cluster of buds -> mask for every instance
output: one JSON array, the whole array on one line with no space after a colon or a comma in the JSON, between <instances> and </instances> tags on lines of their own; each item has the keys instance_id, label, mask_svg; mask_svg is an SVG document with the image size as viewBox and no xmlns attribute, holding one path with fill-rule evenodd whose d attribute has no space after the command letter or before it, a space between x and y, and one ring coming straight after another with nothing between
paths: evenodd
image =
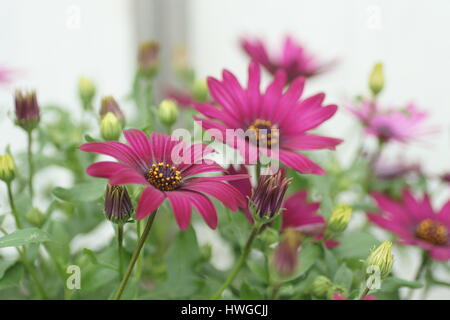
<instances>
[{"instance_id":1,"label":"cluster of buds","mask_svg":"<svg viewBox=\"0 0 450 320\"><path fill-rule=\"evenodd\" d=\"M9 152L6 153L0 156L0 180L2 180L7 183L10 183L15 177L16 168L15 163L13 158Z\"/></svg>"},{"instance_id":2,"label":"cluster of buds","mask_svg":"<svg viewBox=\"0 0 450 320\"><path fill-rule=\"evenodd\" d=\"M125 186L116 185L112 185L108 184L106 188L104 207L104 211L107 219L116 224L124 224L128 222L133 212L133 208L131 200L127 190Z\"/></svg>"},{"instance_id":3,"label":"cluster of buds","mask_svg":"<svg viewBox=\"0 0 450 320\"><path fill-rule=\"evenodd\" d=\"M322 276L317 276L314 280L312 284L311 291L314 296L318 298L327 299L331 300L337 294L341 295L345 293L345 289L341 286L334 284L330 279L325 276L321 275Z\"/></svg>"},{"instance_id":4,"label":"cluster of buds","mask_svg":"<svg viewBox=\"0 0 450 320\"><path fill-rule=\"evenodd\" d=\"M36 128L40 120L40 109L37 101L36 92L32 91L27 93L17 90L15 94L15 104L16 124L22 128L26 131L29 132Z\"/></svg>"},{"instance_id":5,"label":"cluster of buds","mask_svg":"<svg viewBox=\"0 0 450 320\"><path fill-rule=\"evenodd\" d=\"M286 191L292 179L286 177L286 172L285 168L280 168L274 175L263 175L259 180L255 190L252 195L251 201L254 211L253 213L255 221L267 221L271 220L280 212Z\"/></svg>"},{"instance_id":6,"label":"cluster of buds","mask_svg":"<svg viewBox=\"0 0 450 320\"><path fill-rule=\"evenodd\" d=\"M339 204L333 211L328 221L327 228L327 232L334 234L340 233L344 231L347 227L351 218L352 214L352 208L349 206L345 204Z\"/></svg>"},{"instance_id":7,"label":"cluster of buds","mask_svg":"<svg viewBox=\"0 0 450 320\"><path fill-rule=\"evenodd\" d=\"M90 110L92 109L93 101L94 98L96 93L96 89L95 85L92 80L86 77L83 76L79 78L78 86L79 96L84 110Z\"/></svg>"},{"instance_id":8,"label":"cluster of buds","mask_svg":"<svg viewBox=\"0 0 450 320\"><path fill-rule=\"evenodd\" d=\"M373 68L369 77L369 87L372 93L375 97L381 92L384 87L384 77L383 64L381 63L377 63Z\"/></svg>"},{"instance_id":9,"label":"cluster of buds","mask_svg":"<svg viewBox=\"0 0 450 320\"><path fill-rule=\"evenodd\" d=\"M125 117L118 104L112 96L107 96L102 99L100 111L100 130L102 138L107 141L111 141L118 140L120 136L125 125Z\"/></svg>"},{"instance_id":10,"label":"cluster of buds","mask_svg":"<svg viewBox=\"0 0 450 320\"><path fill-rule=\"evenodd\" d=\"M138 55L138 69L141 74L149 78L154 77L158 69L159 63L159 46L157 42L152 41L148 41L141 44L139 48Z\"/></svg>"},{"instance_id":11,"label":"cluster of buds","mask_svg":"<svg viewBox=\"0 0 450 320\"><path fill-rule=\"evenodd\" d=\"M177 121L178 117L178 109L176 104L173 100L165 99L160 104L158 110L158 114L160 122L164 125L168 127L171 127Z\"/></svg>"}]
</instances>

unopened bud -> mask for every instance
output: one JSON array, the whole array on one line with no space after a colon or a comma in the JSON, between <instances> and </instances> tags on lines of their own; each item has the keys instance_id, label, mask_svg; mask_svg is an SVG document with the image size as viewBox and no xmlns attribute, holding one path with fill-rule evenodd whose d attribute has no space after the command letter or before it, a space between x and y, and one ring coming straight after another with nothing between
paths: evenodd
<instances>
[{"instance_id":1,"label":"unopened bud","mask_svg":"<svg viewBox=\"0 0 450 320\"><path fill-rule=\"evenodd\" d=\"M312 291L313 295L319 298L325 298L327 295L329 291L333 286L333 284L330 279L324 276L317 276L314 280L312 284Z\"/></svg>"},{"instance_id":2,"label":"unopened bud","mask_svg":"<svg viewBox=\"0 0 450 320\"><path fill-rule=\"evenodd\" d=\"M387 277L391 271L393 266L393 262L394 258L391 252L392 242L388 241L384 241L376 248L372 251L366 261L366 266L375 266L379 268L381 278Z\"/></svg>"},{"instance_id":3,"label":"unopened bud","mask_svg":"<svg viewBox=\"0 0 450 320\"><path fill-rule=\"evenodd\" d=\"M41 227L45 220L45 216L40 210L36 208L32 208L27 214L26 216L26 220L32 224L37 227Z\"/></svg>"},{"instance_id":4,"label":"unopened bud","mask_svg":"<svg viewBox=\"0 0 450 320\"><path fill-rule=\"evenodd\" d=\"M91 79L83 76L79 78L78 87L80 100L81 100L84 110L88 110L92 108L92 105L94 97L96 93L96 89L95 85Z\"/></svg>"},{"instance_id":5,"label":"unopened bud","mask_svg":"<svg viewBox=\"0 0 450 320\"><path fill-rule=\"evenodd\" d=\"M131 200L127 190L125 186L117 185L112 185L108 184L106 189L105 198L104 209L107 219L114 223L119 224L123 224L127 222L130 218L133 212L133 208Z\"/></svg>"},{"instance_id":6,"label":"unopened bud","mask_svg":"<svg viewBox=\"0 0 450 320\"><path fill-rule=\"evenodd\" d=\"M205 80L199 80L194 83L194 85L192 91L193 96L195 101L198 102L204 103L205 102L208 100L208 89L207 84Z\"/></svg>"},{"instance_id":7,"label":"unopened bud","mask_svg":"<svg viewBox=\"0 0 450 320\"><path fill-rule=\"evenodd\" d=\"M298 250L301 243L302 237L301 233L293 229L289 228L283 232L282 238L278 246L275 250L274 255L274 267L278 274L284 277L288 277L292 275L295 271L298 265Z\"/></svg>"},{"instance_id":8,"label":"unopened bud","mask_svg":"<svg viewBox=\"0 0 450 320\"><path fill-rule=\"evenodd\" d=\"M22 128L27 131L32 131L38 124L40 120L40 109L38 104L36 95L35 91L25 93L17 89L15 96L15 104L16 124Z\"/></svg>"},{"instance_id":9,"label":"unopened bud","mask_svg":"<svg viewBox=\"0 0 450 320\"><path fill-rule=\"evenodd\" d=\"M171 126L177 121L178 115L178 110L177 106L175 102L171 100L165 99L160 103L158 111L158 115L161 122L162 123L167 126Z\"/></svg>"},{"instance_id":10,"label":"unopened bud","mask_svg":"<svg viewBox=\"0 0 450 320\"><path fill-rule=\"evenodd\" d=\"M369 80L369 87L372 92L374 96L377 96L382 90L384 86L384 77L383 64L381 63L377 63L373 68L370 75Z\"/></svg>"},{"instance_id":11,"label":"unopened bud","mask_svg":"<svg viewBox=\"0 0 450 320\"><path fill-rule=\"evenodd\" d=\"M159 63L159 44L154 41L148 41L141 44L139 48L138 57L138 63L139 71L144 75L148 77L153 77L156 73L158 69Z\"/></svg>"},{"instance_id":12,"label":"unopened bud","mask_svg":"<svg viewBox=\"0 0 450 320\"><path fill-rule=\"evenodd\" d=\"M100 126L100 130L102 138L107 141L111 141L118 140L122 132L122 128L121 124L119 120L113 113L109 112L101 119Z\"/></svg>"},{"instance_id":13,"label":"unopened bud","mask_svg":"<svg viewBox=\"0 0 450 320\"><path fill-rule=\"evenodd\" d=\"M327 228L328 228L328 231L335 233L339 233L345 230L347 227L351 218L352 214L352 209L350 206L343 204L339 204L333 211L329 220Z\"/></svg>"},{"instance_id":14,"label":"unopened bud","mask_svg":"<svg viewBox=\"0 0 450 320\"><path fill-rule=\"evenodd\" d=\"M100 114L100 118L103 118L106 114L110 112L114 114L119 120L123 128L125 125L125 118L123 113L118 104L112 96L107 96L102 98L101 102L101 106L99 114Z\"/></svg>"},{"instance_id":15,"label":"unopened bud","mask_svg":"<svg viewBox=\"0 0 450 320\"><path fill-rule=\"evenodd\" d=\"M4 155L0 155L0 180L2 180L7 183L10 183L15 177L16 168L14 160L11 155L12 154L6 153Z\"/></svg>"}]
</instances>

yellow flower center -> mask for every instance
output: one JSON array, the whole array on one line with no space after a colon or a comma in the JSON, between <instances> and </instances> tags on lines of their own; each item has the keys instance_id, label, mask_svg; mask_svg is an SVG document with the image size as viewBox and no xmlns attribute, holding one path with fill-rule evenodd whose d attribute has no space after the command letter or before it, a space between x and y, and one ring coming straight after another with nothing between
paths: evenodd
<instances>
[{"instance_id":1,"label":"yellow flower center","mask_svg":"<svg viewBox=\"0 0 450 320\"><path fill-rule=\"evenodd\" d=\"M152 166L145 175L146 180L151 184L158 189L162 191L171 191L177 189L180 185L182 177L181 178L180 171L176 171L176 167L161 162L156 164L152 164Z\"/></svg>"},{"instance_id":2,"label":"yellow flower center","mask_svg":"<svg viewBox=\"0 0 450 320\"><path fill-rule=\"evenodd\" d=\"M259 146L263 146L269 148L279 143L279 131L276 125L273 125L269 120L256 119L248 128L249 133L250 133L249 137L248 137L250 141Z\"/></svg>"},{"instance_id":3,"label":"yellow flower center","mask_svg":"<svg viewBox=\"0 0 450 320\"><path fill-rule=\"evenodd\" d=\"M447 227L443 224L437 221L427 218L419 223L416 229L416 236L421 239L431 244L440 246L446 244L448 239L448 231Z\"/></svg>"}]
</instances>

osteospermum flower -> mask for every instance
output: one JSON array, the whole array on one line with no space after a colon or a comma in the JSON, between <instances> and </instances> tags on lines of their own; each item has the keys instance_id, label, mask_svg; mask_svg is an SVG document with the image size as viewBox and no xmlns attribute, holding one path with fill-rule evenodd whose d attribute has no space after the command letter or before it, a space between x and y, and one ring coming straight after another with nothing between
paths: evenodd
<instances>
[{"instance_id":1,"label":"osteospermum flower","mask_svg":"<svg viewBox=\"0 0 450 320\"><path fill-rule=\"evenodd\" d=\"M0 85L7 85L12 83L15 75L17 71L4 66L0 66Z\"/></svg>"},{"instance_id":2,"label":"osteospermum flower","mask_svg":"<svg viewBox=\"0 0 450 320\"><path fill-rule=\"evenodd\" d=\"M180 229L185 230L189 227L193 206L196 209L211 229L217 227L217 216L215 208L211 201L206 195L216 198L233 211L244 205L244 199L240 192L225 181L244 178L239 175L230 176L194 177L202 173L223 171L222 167L211 161L204 161L202 157L213 151L202 144L196 144L188 146L183 142L158 133L153 133L150 138L143 132L139 130L132 129L123 132L128 144L112 141L87 143L81 146L81 150L110 156L115 158L119 162L105 161L97 162L89 166L87 170L88 174L95 177L107 178L109 184L116 185L137 184L145 186L137 205L136 214L136 219L143 219L157 209L167 197L171 206Z\"/></svg>"},{"instance_id":3,"label":"osteospermum flower","mask_svg":"<svg viewBox=\"0 0 450 320\"><path fill-rule=\"evenodd\" d=\"M403 190L402 202L397 202L386 196L378 193L372 195L378 206L383 211L380 213L369 213L368 217L372 222L381 227L394 233L400 237L400 243L408 245L416 245L429 252L430 256L434 259L444 261L450 260L450 240L449 236L450 224L450 200L445 204L439 212L435 212L430 203L428 195L426 195L421 199L416 199L409 190Z\"/></svg>"},{"instance_id":4,"label":"osteospermum flower","mask_svg":"<svg viewBox=\"0 0 450 320\"><path fill-rule=\"evenodd\" d=\"M342 140L307 133L333 116L337 109L336 105L321 106L326 95L321 93L299 101L304 85L304 79L298 78L293 81L287 91L283 91L286 81L286 74L282 71L277 72L273 81L264 92L260 92L260 69L257 63L253 62L249 65L249 74L247 88L242 88L235 76L227 70L223 70L223 78L222 82L209 76L208 83L210 94L219 107L208 104L196 103L194 107L208 119L194 118L200 121L204 129L212 129L220 132L222 136L215 136L216 139L222 141L239 150L243 156L246 164L254 164L261 153L275 160L279 160L287 166L302 173L325 174L324 170L301 153L294 152L299 150L334 149ZM226 139L230 132L234 133L234 137Z\"/></svg>"},{"instance_id":5,"label":"osteospermum flower","mask_svg":"<svg viewBox=\"0 0 450 320\"><path fill-rule=\"evenodd\" d=\"M282 222L281 231L284 232L289 229L296 230L304 235L313 237L319 240L323 238L326 227L326 220L321 216L316 213L320 206L320 203L316 202L307 202L307 191L299 191L290 196L283 205L284 209L282 212ZM339 243L332 240L326 240L325 243L328 248L336 247Z\"/></svg>"},{"instance_id":6,"label":"osteospermum flower","mask_svg":"<svg viewBox=\"0 0 450 320\"><path fill-rule=\"evenodd\" d=\"M427 113L418 110L413 104L409 104L403 110L392 110L385 112L380 112L372 116L367 122L366 129L366 133L377 137L381 141L386 142L395 141L403 143L407 143L416 140L422 136L433 132L434 129L424 127L424 122L427 118Z\"/></svg>"},{"instance_id":7,"label":"osteospermum flower","mask_svg":"<svg viewBox=\"0 0 450 320\"><path fill-rule=\"evenodd\" d=\"M290 37L286 37L280 54L274 57L270 56L266 47L262 41L257 39L254 40L246 39L241 40L241 46L250 58L265 67L270 73L275 74L277 70L285 70L289 82L300 76L303 77L311 77L321 73L327 70L331 67L332 63L322 63L313 55L309 52L300 44Z\"/></svg>"}]
</instances>

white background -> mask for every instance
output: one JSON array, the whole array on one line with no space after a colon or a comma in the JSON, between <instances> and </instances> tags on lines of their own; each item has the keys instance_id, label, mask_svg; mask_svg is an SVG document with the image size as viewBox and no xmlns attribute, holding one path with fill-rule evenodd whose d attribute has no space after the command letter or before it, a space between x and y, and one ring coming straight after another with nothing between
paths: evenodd
<instances>
[{"instance_id":1,"label":"white background","mask_svg":"<svg viewBox=\"0 0 450 320\"><path fill-rule=\"evenodd\" d=\"M355 95L365 93L368 73L375 62L384 61L386 76L386 88L381 97L382 102L401 105L411 100L430 113L429 123L440 127L441 133L425 139L423 143L410 146L394 146L387 151L386 156L394 160L400 153L413 160L420 160L429 174L434 175L450 170L449 128L450 124L450 85L448 79L450 72L450 0L372 0L317 0L313 1L293 0L192 0L187 7L187 26L180 25L180 33L186 31L191 62L201 76L218 75L224 66L245 79L247 59L239 48L238 38L245 35L262 36L276 51L283 35L290 34L298 38L323 59L339 58L339 65L334 71L312 80L307 84L307 93L326 92L328 102L340 105ZM78 103L75 88L79 75L88 75L96 81L101 95L113 94L121 99L129 90L134 64L136 41L135 1L117 0L52 0L28 1L24 0L8 1L2 0L0 4L0 63L23 70L15 85L37 89L42 104L54 103L64 105L79 116ZM11 124L12 98L13 87L0 89L0 154L7 144L12 144L13 152L24 147L25 135ZM350 158L359 131L342 106L337 116L324 127L327 133L348 140L338 151L339 157L344 160ZM402 258L404 265L396 265L398 270L404 270L410 277L416 262L407 256ZM436 298L450 297L449 291L433 290L430 296ZM53 175L56 184L67 185L63 178ZM79 9L80 19L73 20ZM158 12L148 12L149 19ZM0 185L0 194L4 194L4 186ZM0 209L4 212L3 197ZM441 196L437 202L446 200Z\"/></svg>"}]
</instances>

